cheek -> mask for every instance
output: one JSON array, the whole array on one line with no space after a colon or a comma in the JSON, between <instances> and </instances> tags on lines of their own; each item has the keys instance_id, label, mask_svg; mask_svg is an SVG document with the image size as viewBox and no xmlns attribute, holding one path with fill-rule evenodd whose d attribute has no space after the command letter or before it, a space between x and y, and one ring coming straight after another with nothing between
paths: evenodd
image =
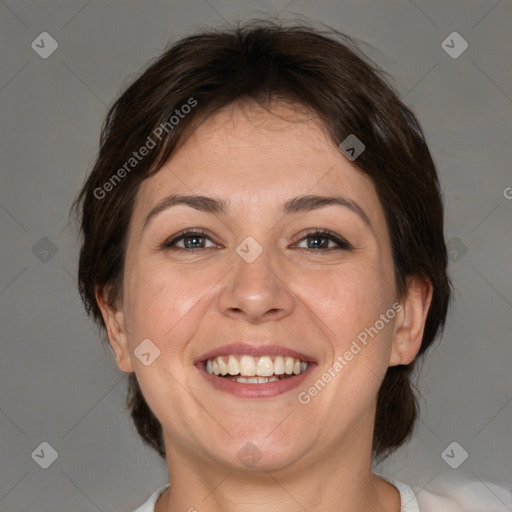
<instances>
[{"instance_id":1,"label":"cheek","mask_svg":"<svg viewBox=\"0 0 512 512\"><path fill-rule=\"evenodd\" d=\"M162 263L152 264L147 263L135 264L125 276L125 306L126 320L133 337L155 339L158 345L171 335L171 331L177 327L181 330L185 324L182 319L187 318L187 322L193 320L195 306L204 298L210 286L205 281L204 276L193 273L189 274L174 270L170 272L168 266Z\"/></svg>"},{"instance_id":2,"label":"cheek","mask_svg":"<svg viewBox=\"0 0 512 512\"><path fill-rule=\"evenodd\" d=\"M391 279L379 264L358 265L346 265L324 275L309 276L303 281L302 296L308 296L307 304L313 313L310 317L328 334L331 351L328 358L322 362L316 379L304 390L299 400L310 400L311 407L328 408L329 414L325 426L335 431L351 422L355 425L359 418L367 418L375 404L378 391L389 364L395 312L391 309L394 302L394 287L390 286Z\"/></svg>"},{"instance_id":3,"label":"cheek","mask_svg":"<svg viewBox=\"0 0 512 512\"><path fill-rule=\"evenodd\" d=\"M352 347L357 354L353 358L366 363L375 362L377 369L386 366L392 339L394 316L386 315L395 300L393 281L393 274L377 261L373 264L361 265L346 265L335 271L307 277L302 284L301 294L316 318L320 320L318 324L330 339L333 351L336 355L343 354ZM358 341L355 347L353 341ZM381 315L385 316L383 321Z\"/></svg>"}]
</instances>

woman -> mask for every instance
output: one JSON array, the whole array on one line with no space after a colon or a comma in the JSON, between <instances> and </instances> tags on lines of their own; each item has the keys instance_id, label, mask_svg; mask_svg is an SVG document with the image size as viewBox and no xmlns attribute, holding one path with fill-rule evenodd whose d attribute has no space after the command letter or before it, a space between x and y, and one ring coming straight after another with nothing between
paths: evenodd
<instances>
[{"instance_id":1,"label":"woman","mask_svg":"<svg viewBox=\"0 0 512 512\"><path fill-rule=\"evenodd\" d=\"M410 379L417 358L427 350L443 329L451 294L443 229L443 207L435 167L415 115L402 104L379 70L362 55L346 35L299 26L286 27L258 20L234 29L206 31L176 42L122 93L106 118L98 159L76 202L83 236L79 267L80 291L88 311L106 332L120 369L130 374L128 406L141 438L167 460L170 485L157 490L137 512L278 510L399 512L432 510L426 492L417 497L407 485L372 474L372 461L383 459L410 439L418 410Z\"/></svg>"}]
</instances>

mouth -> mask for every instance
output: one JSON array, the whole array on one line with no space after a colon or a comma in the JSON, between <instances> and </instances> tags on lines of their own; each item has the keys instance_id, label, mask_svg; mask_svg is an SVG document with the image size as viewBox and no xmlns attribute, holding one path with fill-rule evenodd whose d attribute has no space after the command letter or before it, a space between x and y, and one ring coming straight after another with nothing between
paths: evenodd
<instances>
[{"instance_id":1,"label":"mouth","mask_svg":"<svg viewBox=\"0 0 512 512\"><path fill-rule=\"evenodd\" d=\"M204 363L206 372L211 375L227 379L234 382L250 384L262 384L292 378L303 373L307 370L309 363L300 359L288 356L283 356L279 355L275 356L267 355L258 357L254 357L249 355L229 355L210 358Z\"/></svg>"},{"instance_id":2,"label":"mouth","mask_svg":"<svg viewBox=\"0 0 512 512\"><path fill-rule=\"evenodd\" d=\"M232 394L239 398L264 398L276 396L286 392L300 385L316 365L316 361L304 354L277 346L256 346L244 344L226 346L204 355L196 362L196 366L207 381L215 388L220 391Z\"/></svg>"}]
</instances>

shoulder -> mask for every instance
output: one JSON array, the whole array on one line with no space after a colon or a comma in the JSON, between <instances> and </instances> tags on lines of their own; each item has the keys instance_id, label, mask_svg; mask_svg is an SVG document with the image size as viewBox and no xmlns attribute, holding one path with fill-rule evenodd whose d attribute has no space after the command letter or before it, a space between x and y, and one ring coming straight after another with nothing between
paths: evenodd
<instances>
[{"instance_id":1,"label":"shoulder","mask_svg":"<svg viewBox=\"0 0 512 512\"><path fill-rule=\"evenodd\" d=\"M416 496L420 512L432 512L436 511L451 512L506 512L512 510L512 494L510 490L495 484L478 480L470 480L451 482L447 480L437 479L434 483L424 488L412 485L413 490Z\"/></svg>"},{"instance_id":2,"label":"shoulder","mask_svg":"<svg viewBox=\"0 0 512 512\"><path fill-rule=\"evenodd\" d=\"M165 491L169 486L169 484L166 484L155 491L144 504L137 508L134 512L154 512L156 503L158 499Z\"/></svg>"}]
</instances>

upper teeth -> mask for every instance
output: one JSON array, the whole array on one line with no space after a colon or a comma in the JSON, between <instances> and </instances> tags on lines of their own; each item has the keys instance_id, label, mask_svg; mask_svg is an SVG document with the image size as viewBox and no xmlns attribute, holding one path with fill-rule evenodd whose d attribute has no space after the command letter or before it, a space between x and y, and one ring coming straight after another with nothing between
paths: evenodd
<instances>
[{"instance_id":1,"label":"upper teeth","mask_svg":"<svg viewBox=\"0 0 512 512\"><path fill-rule=\"evenodd\" d=\"M298 375L307 369L308 363L292 357L282 356L268 356L254 357L247 355L238 356L232 355L227 356L217 356L206 361L206 371L210 374L223 376L228 374L233 376L238 375L249 377L255 376L268 377L274 375L289 375L293 374Z\"/></svg>"}]
</instances>

